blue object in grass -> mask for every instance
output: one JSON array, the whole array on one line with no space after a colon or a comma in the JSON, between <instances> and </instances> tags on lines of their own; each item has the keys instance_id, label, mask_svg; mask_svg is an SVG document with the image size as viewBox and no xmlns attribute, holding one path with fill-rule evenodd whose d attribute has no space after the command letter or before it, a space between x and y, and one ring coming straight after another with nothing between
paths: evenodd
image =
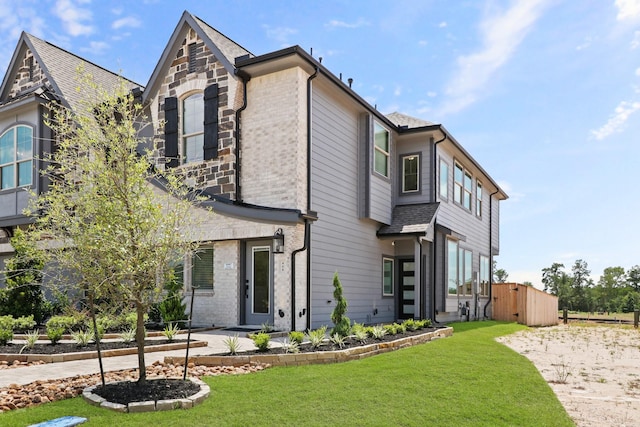
<instances>
[{"instance_id":1,"label":"blue object in grass","mask_svg":"<svg viewBox=\"0 0 640 427\"><path fill-rule=\"evenodd\" d=\"M58 418L31 425L28 427L71 427L76 426L83 423L87 421L87 419L82 417L72 416L66 416Z\"/></svg>"}]
</instances>

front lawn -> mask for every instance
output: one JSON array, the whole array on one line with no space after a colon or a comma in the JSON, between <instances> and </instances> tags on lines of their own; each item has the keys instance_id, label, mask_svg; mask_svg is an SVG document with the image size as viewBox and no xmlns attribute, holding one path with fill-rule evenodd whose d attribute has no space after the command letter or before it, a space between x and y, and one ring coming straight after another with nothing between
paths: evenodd
<instances>
[{"instance_id":1,"label":"front lawn","mask_svg":"<svg viewBox=\"0 0 640 427\"><path fill-rule=\"evenodd\" d=\"M495 341L494 337L512 333L526 327L520 325L491 322L453 324L455 332L452 337L361 360L338 364L272 368L255 374L205 378L213 393L204 403L190 410L139 414L120 414L90 406L78 398L0 414L0 426L22 426L65 415L75 415L89 418L88 426L136 426L305 425L384 426L388 425L421 426L570 426L574 425L553 393L536 369L527 359Z\"/></svg>"}]
</instances>

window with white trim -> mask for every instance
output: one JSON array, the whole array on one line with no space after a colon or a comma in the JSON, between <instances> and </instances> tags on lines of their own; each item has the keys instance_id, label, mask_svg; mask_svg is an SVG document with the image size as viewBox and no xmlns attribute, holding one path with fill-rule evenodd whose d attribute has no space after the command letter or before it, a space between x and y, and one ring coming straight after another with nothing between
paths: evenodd
<instances>
[{"instance_id":1,"label":"window with white trim","mask_svg":"<svg viewBox=\"0 0 640 427\"><path fill-rule=\"evenodd\" d=\"M415 154L407 155L401 157L402 171L402 193L408 193L417 192L419 191L420 175L419 171L420 163L419 155Z\"/></svg>"},{"instance_id":2,"label":"window with white trim","mask_svg":"<svg viewBox=\"0 0 640 427\"><path fill-rule=\"evenodd\" d=\"M479 273L480 289L480 296L485 297L489 297L489 290L490 282L489 284L490 272L490 262L489 257L480 255Z\"/></svg>"},{"instance_id":3,"label":"window with white trim","mask_svg":"<svg viewBox=\"0 0 640 427\"><path fill-rule=\"evenodd\" d=\"M377 122L375 120L373 125L374 129L374 171L379 174L385 177L389 177L390 140L390 132Z\"/></svg>"},{"instance_id":4,"label":"window with white trim","mask_svg":"<svg viewBox=\"0 0 640 427\"><path fill-rule=\"evenodd\" d=\"M202 247L194 253L191 259L191 286L196 289L213 289L214 285L214 248L210 246L211 247Z\"/></svg>"},{"instance_id":5,"label":"window with white trim","mask_svg":"<svg viewBox=\"0 0 640 427\"><path fill-rule=\"evenodd\" d=\"M483 191L483 187L481 182L477 180L476 191L476 216L481 217L482 215L482 211Z\"/></svg>"},{"instance_id":6,"label":"window with white trim","mask_svg":"<svg viewBox=\"0 0 640 427\"><path fill-rule=\"evenodd\" d=\"M33 130L30 126L18 125L7 130L0 138L0 187L2 190L31 185L33 180Z\"/></svg>"},{"instance_id":7,"label":"window with white trim","mask_svg":"<svg viewBox=\"0 0 640 427\"><path fill-rule=\"evenodd\" d=\"M472 175L458 163L456 162L454 166L454 201L462 205L467 210L471 211L472 191Z\"/></svg>"},{"instance_id":8,"label":"window with white trim","mask_svg":"<svg viewBox=\"0 0 640 427\"><path fill-rule=\"evenodd\" d=\"M448 199L448 180L449 176L448 169L448 164L442 159L440 159L440 163L439 188L439 194L441 199Z\"/></svg>"},{"instance_id":9,"label":"window with white trim","mask_svg":"<svg viewBox=\"0 0 640 427\"><path fill-rule=\"evenodd\" d=\"M458 294L458 246L457 241L449 239L447 241L447 278L448 294L454 296Z\"/></svg>"},{"instance_id":10,"label":"window with white trim","mask_svg":"<svg viewBox=\"0 0 640 427\"><path fill-rule=\"evenodd\" d=\"M203 93L201 92L189 96L182 101L182 150L183 148L182 156L184 163L201 162L204 158L204 110Z\"/></svg>"},{"instance_id":11,"label":"window with white trim","mask_svg":"<svg viewBox=\"0 0 640 427\"><path fill-rule=\"evenodd\" d=\"M391 258L387 258L383 258L382 279L383 296L394 296L394 282L393 278L394 268L394 260Z\"/></svg>"},{"instance_id":12,"label":"window with white trim","mask_svg":"<svg viewBox=\"0 0 640 427\"><path fill-rule=\"evenodd\" d=\"M468 296L472 295L473 291L473 287L472 285L473 281L472 264L472 252L466 249L460 248L459 251L459 255L458 259L459 263L458 270L459 282L458 294L461 295Z\"/></svg>"}]
</instances>

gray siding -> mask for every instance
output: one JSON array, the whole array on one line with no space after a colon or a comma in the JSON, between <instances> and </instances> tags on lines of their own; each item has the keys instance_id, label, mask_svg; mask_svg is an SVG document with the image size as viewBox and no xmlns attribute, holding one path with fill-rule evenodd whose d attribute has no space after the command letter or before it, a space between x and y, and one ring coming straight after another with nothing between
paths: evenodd
<instances>
[{"instance_id":1,"label":"gray siding","mask_svg":"<svg viewBox=\"0 0 640 427\"><path fill-rule=\"evenodd\" d=\"M380 224L371 220L358 218L358 186L358 147L360 138L359 125L360 113L353 104L331 96L321 85L314 82L312 132L313 137L312 156L312 209L318 212L319 219L312 227L311 243L312 263L312 327L323 325L331 326L330 315L335 305L333 295L332 276L338 272L348 304L348 315L352 321L371 323L392 321L395 317L393 297L382 298L382 254L393 254L393 247L390 241L381 241L375 236ZM387 202L390 216L390 198ZM372 314L377 309L377 315Z\"/></svg>"},{"instance_id":2,"label":"gray siding","mask_svg":"<svg viewBox=\"0 0 640 427\"><path fill-rule=\"evenodd\" d=\"M396 169L394 191L396 204L402 204L423 203L431 201L432 197L432 190L430 177L432 168L431 159L431 143L429 134L418 134L404 137L398 142L395 159L396 163ZM420 162L419 169L420 173L419 180L419 191L414 193L402 193L402 168L401 157L410 154L420 154Z\"/></svg>"}]
</instances>

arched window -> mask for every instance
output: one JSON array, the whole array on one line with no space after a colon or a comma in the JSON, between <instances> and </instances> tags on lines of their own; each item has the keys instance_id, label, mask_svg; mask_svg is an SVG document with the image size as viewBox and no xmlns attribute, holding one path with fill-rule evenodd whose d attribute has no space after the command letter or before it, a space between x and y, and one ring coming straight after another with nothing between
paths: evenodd
<instances>
[{"instance_id":1,"label":"arched window","mask_svg":"<svg viewBox=\"0 0 640 427\"><path fill-rule=\"evenodd\" d=\"M4 133L0 138L0 187L2 190L31 185L33 178L32 164L33 154L33 129L28 126L20 125L11 128Z\"/></svg>"},{"instance_id":2,"label":"arched window","mask_svg":"<svg viewBox=\"0 0 640 427\"><path fill-rule=\"evenodd\" d=\"M203 93L196 93L182 100L182 127L183 155L184 163L189 163L202 161L204 157L204 110Z\"/></svg>"}]
</instances>

